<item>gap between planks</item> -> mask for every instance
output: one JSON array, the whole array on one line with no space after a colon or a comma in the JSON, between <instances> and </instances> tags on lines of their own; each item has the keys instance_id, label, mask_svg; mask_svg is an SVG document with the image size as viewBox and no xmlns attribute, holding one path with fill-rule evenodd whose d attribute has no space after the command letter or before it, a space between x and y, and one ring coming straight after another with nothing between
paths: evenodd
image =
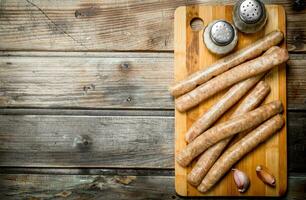
<instances>
[{"instance_id":1,"label":"gap between planks","mask_svg":"<svg viewBox=\"0 0 306 200\"><path fill-rule=\"evenodd\" d=\"M165 109L161 110L161 109L157 110L151 109L47 109L41 108L43 109L27 108L3 108L1 109L0 110L0 115L64 115L73 116L71 115L80 116L150 116L155 117L153 116L164 117L174 117L174 110L172 109Z\"/></svg>"},{"instance_id":2,"label":"gap between planks","mask_svg":"<svg viewBox=\"0 0 306 200\"><path fill-rule=\"evenodd\" d=\"M66 175L117 175L138 176L174 176L174 169L150 168L49 168L29 167L0 167L0 174L43 174ZM306 172L288 172L288 178L297 178L306 179Z\"/></svg>"},{"instance_id":3,"label":"gap between planks","mask_svg":"<svg viewBox=\"0 0 306 200\"><path fill-rule=\"evenodd\" d=\"M13 167L0 167L0 174L42 174L75 175L118 175L141 176L174 176L174 169L164 169L160 168L156 169L152 168L145 168L141 169L141 168L137 169L133 168L41 168L37 167L35 168Z\"/></svg>"},{"instance_id":4,"label":"gap between planks","mask_svg":"<svg viewBox=\"0 0 306 200\"><path fill-rule=\"evenodd\" d=\"M96 51L98 52L88 51L84 52L80 51L30 51L6 51L0 50L0 58L3 57L9 56L24 57L77 57L98 58L123 58L121 57L128 58L160 58L158 57L165 58L174 58L174 52L173 50L166 52L168 51L113 51Z\"/></svg>"}]
</instances>

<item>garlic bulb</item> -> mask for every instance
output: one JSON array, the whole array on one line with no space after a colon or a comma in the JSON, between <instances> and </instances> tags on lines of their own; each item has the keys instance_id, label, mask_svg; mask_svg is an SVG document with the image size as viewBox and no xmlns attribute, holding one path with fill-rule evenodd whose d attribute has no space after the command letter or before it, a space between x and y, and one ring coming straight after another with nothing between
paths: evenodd
<instances>
[{"instance_id":1,"label":"garlic bulb","mask_svg":"<svg viewBox=\"0 0 306 200\"><path fill-rule=\"evenodd\" d=\"M268 171L268 169L260 165L256 167L256 173L259 178L265 183L272 187L275 187L276 182L275 178L272 174L272 173Z\"/></svg>"},{"instance_id":2,"label":"garlic bulb","mask_svg":"<svg viewBox=\"0 0 306 200\"><path fill-rule=\"evenodd\" d=\"M239 192L243 193L244 192L247 190L250 184L250 181L248 177L244 172L237 169L232 169L233 173L234 180L237 186Z\"/></svg>"}]
</instances>

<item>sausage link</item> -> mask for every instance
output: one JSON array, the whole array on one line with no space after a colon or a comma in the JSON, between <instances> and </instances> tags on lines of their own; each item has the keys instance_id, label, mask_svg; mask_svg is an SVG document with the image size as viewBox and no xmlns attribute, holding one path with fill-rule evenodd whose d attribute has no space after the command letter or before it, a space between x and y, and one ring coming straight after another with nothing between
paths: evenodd
<instances>
[{"instance_id":1,"label":"sausage link","mask_svg":"<svg viewBox=\"0 0 306 200\"><path fill-rule=\"evenodd\" d=\"M186 142L190 143L192 141L198 136L206 130L218 119L231 107L241 99L257 82L261 79L264 74L260 74L258 75L250 78L238 83L231 88L224 96L222 96L220 100L215 104L206 112L201 116L200 116L198 120L194 122L192 126L190 127L186 133L185 138Z\"/></svg>"},{"instance_id":2,"label":"sausage link","mask_svg":"<svg viewBox=\"0 0 306 200\"><path fill-rule=\"evenodd\" d=\"M210 79L214 76L216 76L228 70L229 69L246 61L254 58L258 56L265 51L271 47L276 45L283 40L283 33L279 31L272 31L261 39L260 39L244 48L221 59L212 65L207 68L201 70L191 75L185 79L169 88L170 92L173 96L177 97L186 93L192 90Z\"/></svg>"},{"instance_id":3,"label":"sausage link","mask_svg":"<svg viewBox=\"0 0 306 200\"><path fill-rule=\"evenodd\" d=\"M201 192L205 192L209 190L213 186L217 183L230 168L245 155L251 151L279 130L280 130L284 123L283 117L279 114L278 114L265 122L252 131L243 138L238 142L227 150L224 153L211 168L197 189Z\"/></svg>"},{"instance_id":4,"label":"sausage link","mask_svg":"<svg viewBox=\"0 0 306 200\"><path fill-rule=\"evenodd\" d=\"M241 114L248 112L254 109L258 106L260 105L260 104L269 93L270 93L271 89L269 85L264 81L260 81L252 91L246 96L235 110L233 114L232 114L234 117Z\"/></svg>"},{"instance_id":5,"label":"sausage link","mask_svg":"<svg viewBox=\"0 0 306 200\"><path fill-rule=\"evenodd\" d=\"M279 113L282 112L282 103L278 100L267 104L263 105L256 109L245 114L241 115L229 120L219 124L209 129L199 136L193 141L187 145L187 147L180 152L176 157L176 160L181 166L185 167L196 157L211 146L224 139L238 133L246 130L250 128L255 127L262 123L262 122Z\"/></svg>"},{"instance_id":6,"label":"sausage link","mask_svg":"<svg viewBox=\"0 0 306 200\"><path fill-rule=\"evenodd\" d=\"M193 124L188 130L186 133L185 138L186 142L190 143L193 140L199 135L205 131L218 119L232 106L241 99L244 94L255 84L257 83L264 74L265 73L263 73L240 82L236 84L215 104L206 112L195 122ZM263 54L266 55L273 52L279 48L277 47L272 47ZM253 109L256 107L252 108Z\"/></svg>"},{"instance_id":7,"label":"sausage link","mask_svg":"<svg viewBox=\"0 0 306 200\"><path fill-rule=\"evenodd\" d=\"M231 136L215 144L209 148L202 154L189 174L188 173L187 179L189 183L195 186L199 185L208 171L219 157L224 149L232 138ZM265 81L260 81L250 93L245 97L231 116L230 119L240 114L242 114L254 109L263 101L270 91L270 87Z\"/></svg>"},{"instance_id":8,"label":"sausage link","mask_svg":"<svg viewBox=\"0 0 306 200\"><path fill-rule=\"evenodd\" d=\"M212 79L198 87L192 91L176 99L175 104L178 111L183 112L197 105L208 98L222 90L240 81L259 74L267 71L273 67L285 62L289 59L287 50L279 48L273 52L259 57L250 61L246 62L231 69Z\"/></svg>"}]
</instances>

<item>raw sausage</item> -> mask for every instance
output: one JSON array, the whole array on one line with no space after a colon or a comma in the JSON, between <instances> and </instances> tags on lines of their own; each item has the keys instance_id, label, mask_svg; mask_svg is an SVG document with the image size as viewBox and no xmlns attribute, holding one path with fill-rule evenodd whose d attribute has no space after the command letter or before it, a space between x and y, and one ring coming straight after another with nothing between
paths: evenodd
<instances>
[{"instance_id":1,"label":"raw sausage","mask_svg":"<svg viewBox=\"0 0 306 200\"><path fill-rule=\"evenodd\" d=\"M205 131L232 106L241 99L244 94L259 81L264 74L265 73L263 73L245 80L236 84L215 104L206 112L195 122L193 124L188 130L186 133L185 138L186 142L190 143L193 140L199 135ZM269 50L264 53L264 55L271 53L275 50L279 48L275 47L271 47ZM251 110L255 108L254 106L252 109L246 109L245 108L246 112ZM257 96L253 98L251 98L255 100ZM250 106L246 103L246 107ZM265 88L268 90L269 87Z\"/></svg>"},{"instance_id":2,"label":"raw sausage","mask_svg":"<svg viewBox=\"0 0 306 200\"><path fill-rule=\"evenodd\" d=\"M183 112L197 105L204 100L205 100L220 91L240 81L259 74L267 71L273 67L285 62L289 59L287 50L279 48L270 53L259 57L250 61L246 62L231 69L212 79L198 87L192 91L183 95L175 100L175 105L178 111Z\"/></svg>"},{"instance_id":3,"label":"raw sausage","mask_svg":"<svg viewBox=\"0 0 306 200\"><path fill-rule=\"evenodd\" d=\"M209 129L199 136L177 155L176 160L181 166L185 167L196 157L211 146L220 141L226 138L243 131L247 130L260 124L264 121L277 114L282 112L282 104L279 100L263 105L256 109L245 114L240 115L234 118L219 124Z\"/></svg>"},{"instance_id":4,"label":"raw sausage","mask_svg":"<svg viewBox=\"0 0 306 200\"><path fill-rule=\"evenodd\" d=\"M273 31L268 34L262 38L242 49L219 60L215 63L207 68L201 70L191 75L185 79L169 88L170 92L173 96L177 97L190 91L197 87L197 85L200 85L212 78L214 76L216 76L226 71L231 68L244 62L244 61L252 59L258 56L263 52L273 46L277 45L283 38L283 33L279 31Z\"/></svg>"},{"instance_id":5,"label":"raw sausage","mask_svg":"<svg viewBox=\"0 0 306 200\"><path fill-rule=\"evenodd\" d=\"M222 116L225 112L242 98L260 79L264 75L262 74L255 76L238 83L231 88L223 97L206 112L196 121L193 124L188 130L186 133L185 138L186 142L190 143L192 141L199 135L209 128L216 120Z\"/></svg>"},{"instance_id":6,"label":"raw sausage","mask_svg":"<svg viewBox=\"0 0 306 200\"><path fill-rule=\"evenodd\" d=\"M282 103L278 100L261 106L258 108L245 114L240 115L234 118L219 124L209 129L199 136L193 141L187 145L187 147L180 152L176 157L176 161L182 166L185 167L196 157L211 146L220 141L226 138L238 133L246 130L250 128L255 127L262 123L262 122L279 113L282 112Z\"/></svg>"},{"instance_id":7,"label":"raw sausage","mask_svg":"<svg viewBox=\"0 0 306 200\"><path fill-rule=\"evenodd\" d=\"M215 144L205 151L200 157L196 164L188 175L187 179L189 183L195 186L198 186L211 167L218 158L231 139L233 137L229 137ZM266 82L262 81L261 80L251 92L250 94L246 96L235 111L231 116L231 118L232 118L240 114L245 113L257 107L264 99L268 94L270 91L270 87Z\"/></svg>"},{"instance_id":8,"label":"raw sausage","mask_svg":"<svg viewBox=\"0 0 306 200\"><path fill-rule=\"evenodd\" d=\"M273 52L266 55L261 56L255 59L242 64L231 69L214 78L198 87L192 91L176 99L175 104L176 108L181 112L183 112L197 105L204 100L205 100L220 91L240 81L253 76L267 71L273 67L287 61L289 59L287 50L277 47L278 49L273 51Z\"/></svg>"},{"instance_id":9,"label":"raw sausage","mask_svg":"<svg viewBox=\"0 0 306 200\"><path fill-rule=\"evenodd\" d=\"M272 135L278 131L284 125L284 120L282 116L278 114L259 126L248 134L238 142L228 149L224 153L217 161L209 171L197 189L203 193L207 191L220 180L227 171L238 161L245 155L254 149L258 145L266 140Z\"/></svg>"},{"instance_id":10,"label":"raw sausage","mask_svg":"<svg viewBox=\"0 0 306 200\"><path fill-rule=\"evenodd\" d=\"M229 137L215 144L209 148L202 154L197 162L190 172L187 177L188 182L194 186L198 186L201 182L208 171L219 157L224 149L228 144L232 137ZM260 81L250 93L243 100L239 105L230 118L232 118L240 114L242 114L254 109L263 101L270 91L270 87L265 81Z\"/></svg>"}]
</instances>

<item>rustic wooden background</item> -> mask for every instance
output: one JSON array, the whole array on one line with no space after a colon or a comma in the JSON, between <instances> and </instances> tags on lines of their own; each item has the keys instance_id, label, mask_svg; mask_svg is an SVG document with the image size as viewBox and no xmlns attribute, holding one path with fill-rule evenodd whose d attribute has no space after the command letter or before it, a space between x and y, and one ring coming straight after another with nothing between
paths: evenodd
<instances>
[{"instance_id":1,"label":"rustic wooden background","mask_svg":"<svg viewBox=\"0 0 306 200\"><path fill-rule=\"evenodd\" d=\"M0 178L0 199L175 199L181 199L175 194L174 183L174 121L173 100L167 91L168 85L173 82L173 20L174 10L179 6L200 3L220 3L231 4L233 0L223 1L201 0L103 0L98 1L82 0L0 0L0 7ZM306 2L302 0L270 0L264 2L281 4L285 7L287 15L287 41L290 54L287 73L288 120L289 188L285 199L303 199L306 194L306 69Z\"/></svg>"}]
</instances>

